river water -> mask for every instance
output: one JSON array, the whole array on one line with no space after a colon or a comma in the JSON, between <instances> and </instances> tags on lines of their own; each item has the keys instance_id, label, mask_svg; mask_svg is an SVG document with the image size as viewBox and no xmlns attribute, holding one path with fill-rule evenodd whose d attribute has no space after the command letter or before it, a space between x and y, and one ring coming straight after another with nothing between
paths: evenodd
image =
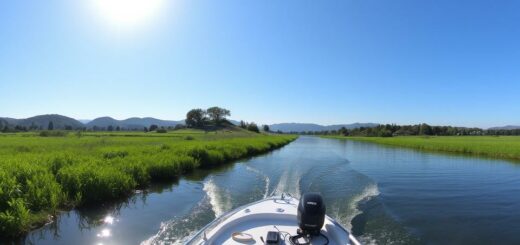
<instances>
[{"instance_id":1,"label":"river water","mask_svg":"<svg viewBox=\"0 0 520 245\"><path fill-rule=\"evenodd\" d=\"M173 183L155 185L146 191L138 192L129 200L95 209L75 210L63 213L56 222L34 231L16 243L27 244L89 244L93 245L160 244L178 244L219 215L235 207L275 194L286 192L296 196L309 191L321 191L327 206L327 213L348 228L366 244L520 244L520 164L505 161L454 155L437 154L360 142L309 137L301 137L291 144L268 154L209 170L200 170Z\"/></svg>"}]
</instances>

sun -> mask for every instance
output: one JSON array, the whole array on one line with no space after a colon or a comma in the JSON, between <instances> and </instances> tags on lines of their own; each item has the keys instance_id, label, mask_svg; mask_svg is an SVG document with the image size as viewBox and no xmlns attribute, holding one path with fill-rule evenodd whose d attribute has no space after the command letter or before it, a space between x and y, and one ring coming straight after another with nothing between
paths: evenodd
<instances>
[{"instance_id":1,"label":"sun","mask_svg":"<svg viewBox=\"0 0 520 245\"><path fill-rule=\"evenodd\" d=\"M96 12L102 20L108 22L107 24L113 25L120 28L133 28L143 24L149 21L158 15L161 9L164 7L166 0L90 0Z\"/></svg>"}]
</instances>

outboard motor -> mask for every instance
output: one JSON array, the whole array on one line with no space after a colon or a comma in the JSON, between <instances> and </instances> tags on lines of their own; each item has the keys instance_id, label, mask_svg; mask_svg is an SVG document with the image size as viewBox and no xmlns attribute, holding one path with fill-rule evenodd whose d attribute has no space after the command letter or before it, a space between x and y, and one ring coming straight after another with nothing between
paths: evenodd
<instances>
[{"instance_id":1,"label":"outboard motor","mask_svg":"<svg viewBox=\"0 0 520 245\"><path fill-rule=\"evenodd\" d=\"M300 228L300 232L303 234L312 235L319 235L320 231L324 224L326 208L321 195L318 193L305 193L300 199L297 212L298 224Z\"/></svg>"}]
</instances>

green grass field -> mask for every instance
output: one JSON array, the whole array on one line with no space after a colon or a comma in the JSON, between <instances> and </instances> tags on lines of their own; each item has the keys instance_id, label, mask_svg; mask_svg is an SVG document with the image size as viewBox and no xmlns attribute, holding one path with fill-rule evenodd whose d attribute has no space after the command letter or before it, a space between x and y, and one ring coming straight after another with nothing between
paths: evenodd
<instances>
[{"instance_id":1,"label":"green grass field","mask_svg":"<svg viewBox=\"0 0 520 245\"><path fill-rule=\"evenodd\" d=\"M461 153L487 157L520 160L520 136L439 136L412 136L390 137L354 137L332 136L327 136L327 138L333 138L346 139L369 142L393 146L405 147L423 150L456 153Z\"/></svg>"},{"instance_id":2,"label":"green grass field","mask_svg":"<svg viewBox=\"0 0 520 245\"><path fill-rule=\"evenodd\" d=\"M38 133L0 134L0 236L16 236L47 220L50 214L54 214L59 209L83 205L98 205L103 202L125 197L131 195L135 189L142 188L155 181L171 180L187 172L200 167L216 165L238 159L263 153L280 147L295 139L295 136L268 135L252 133L244 130L234 129L208 132L193 130L181 130L165 133L118 132L108 133L72 133L59 137L43 137Z\"/></svg>"}]
</instances>

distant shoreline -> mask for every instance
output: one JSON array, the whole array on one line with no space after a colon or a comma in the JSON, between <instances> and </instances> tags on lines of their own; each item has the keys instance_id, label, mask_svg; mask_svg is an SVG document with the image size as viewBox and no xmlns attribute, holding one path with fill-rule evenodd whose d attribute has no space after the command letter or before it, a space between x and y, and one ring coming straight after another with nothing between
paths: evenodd
<instances>
[{"instance_id":1,"label":"distant shoreline","mask_svg":"<svg viewBox=\"0 0 520 245\"><path fill-rule=\"evenodd\" d=\"M408 136L386 137L361 137L339 136L320 136L324 138L343 139L375 143L384 145L402 147L427 151L437 152L454 153L466 154L476 156L513 160L520 161L520 136L433 136Z\"/></svg>"}]
</instances>

